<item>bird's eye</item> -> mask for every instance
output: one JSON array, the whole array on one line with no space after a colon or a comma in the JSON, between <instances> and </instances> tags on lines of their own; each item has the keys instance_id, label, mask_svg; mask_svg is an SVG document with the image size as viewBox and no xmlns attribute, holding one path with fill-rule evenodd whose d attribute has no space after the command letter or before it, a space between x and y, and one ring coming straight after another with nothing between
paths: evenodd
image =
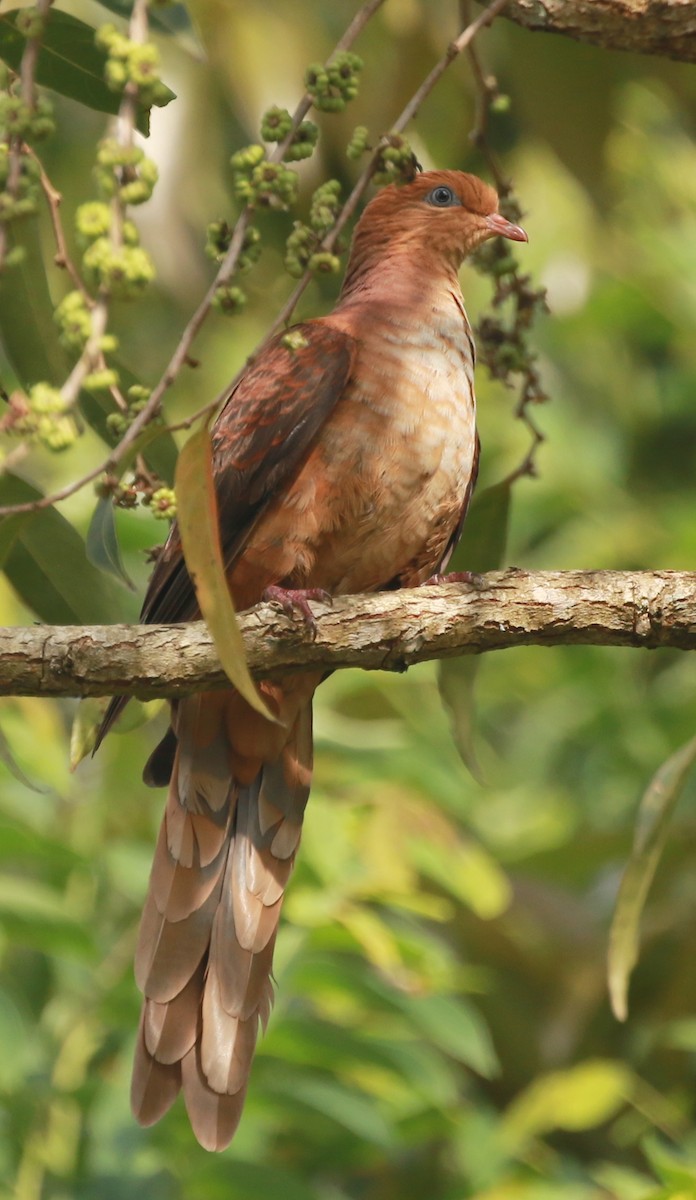
<instances>
[{"instance_id":1,"label":"bird's eye","mask_svg":"<svg viewBox=\"0 0 696 1200\"><path fill-rule=\"evenodd\" d=\"M435 188L425 197L426 202L436 207L448 207L462 204L458 196L448 187L442 185Z\"/></svg>"}]
</instances>

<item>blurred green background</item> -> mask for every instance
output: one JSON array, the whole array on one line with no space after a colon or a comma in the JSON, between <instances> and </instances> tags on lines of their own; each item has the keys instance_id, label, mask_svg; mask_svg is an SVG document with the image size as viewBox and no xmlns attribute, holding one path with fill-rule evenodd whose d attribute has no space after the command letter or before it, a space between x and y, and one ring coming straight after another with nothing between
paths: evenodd
<instances>
[{"instance_id":1,"label":"blurred green background","mask_svg":"<svg viewBox=\"0 0 696 1200\"><path fill-rule=\"evenodd\" d=\"M0 1187L23 1200L124 1200L136 1193L152 1200L417 1200L674 1200L696 1196L696 844L692 786L685 791L650 898L627 1024L611 1017L605 982L607 931L640 796L656 769L696 728L696 678L685 654L575 648L511 650L484 658L477 678L478 754L485 783L474 782L456 751L431 663L396 678L342 671L321 687L316 703L316 779L276 957L277 999L268 1034L260 1042L243 1123L230 1151L211 1157L194 1144L181 1104L153 1130L139 1130L128 1112L129 1070L140 1004L130 964L163 797L144 788L139 772L160 727L149 724L109 739L97 757L69 773L68 744L75 704L3 699L1 736L36 791L0 763ZM535 413L547 439L538 456L538 478L515 484L506 562L528 568L693 568L696 563L694 472L696 449L696 71L690 66L598 50L554 36L531 35L500 19L480 44L512 105L494 118L489 135L522 201L530 241L518 258L549 291L550 313L534 331L551 402ZM144 384L156 381L213 271L202 250L207 222L231 214L229 154L256 137L260 115L271 103L295 107L307 63L326 57L357 5L307 0L191 0L195 29L157 38L177 101L153 114L149 149L162 174L153 200L135 216L158 269L158 283L143 302L114 306L122 359ZM323 177L357 178L344 147L357 122L381 134L456 32L456 5L439 0L389 0L355 47L366 61L360 96L343 115L322 117L319 156L302 165L303 204ZM0 621L133 619L139 597L88 570L81 544L57 527L33 523L0 586ZM260 338L291 288L281 258L292 216L274 213L262 221L267 250L248 282L250 303L240 318L211 317L194 348L200 366L180 377L167 408L170 419L185 417L220 390ZM408 133L424 166L484 170L468 139L475 109L472 76L464 59L452 66ZM69 229L76 204L92 197L91 169L103 119L77 104L56 97L59 130L42 151ZM526 432L513 418L514 396L478 370L483 487L501 480L526 453ZM18 470L44 491L76 476L104 451L91 433L65 457L36 452ZM116 514L127 567L141 590L148 571L143 550L162 540L162 526L143 510ZM60 508L83 538L96 502L89 487ZM462 283L474 321L488 303L489 284L465 267ZM307 290L301 316L330 308L338 284L323 281ZM111 17L99 4L61 1L60 6L95 26ZM49 355L56 335L44 322L40 346L27 329L26 357ZM13 286L8 275L0 301L10 328ZM39 290L41 276L31 259L22 277ZM48 263L53 257L47 221L39 229ZM54 303L66 282L48 269Z\"/></svg>"}]
</instances>

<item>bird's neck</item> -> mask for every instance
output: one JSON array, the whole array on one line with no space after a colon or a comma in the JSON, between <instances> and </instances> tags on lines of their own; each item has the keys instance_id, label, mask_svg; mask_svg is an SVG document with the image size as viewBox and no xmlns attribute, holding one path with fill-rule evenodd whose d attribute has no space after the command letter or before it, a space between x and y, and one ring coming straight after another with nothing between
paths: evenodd
<instances>
[{"instance_id":1,"label":"bird's neck","mask_svg":"<svg viewBox=\"0 0 696 1200\"><path fill-rule=\"evenodd\" d=\"M428 268L416 266L412 255L396 253L384 256L376 267L373 254L370 261L354 253L349 264L336 311L349 313L354 307L369 308L374 312L399 310L411 312L416 320L431 322L436 314L448 324L463 321L468 327L463 298L455 265L446 263L428 264Z\"/></svg>"}]
</instances>

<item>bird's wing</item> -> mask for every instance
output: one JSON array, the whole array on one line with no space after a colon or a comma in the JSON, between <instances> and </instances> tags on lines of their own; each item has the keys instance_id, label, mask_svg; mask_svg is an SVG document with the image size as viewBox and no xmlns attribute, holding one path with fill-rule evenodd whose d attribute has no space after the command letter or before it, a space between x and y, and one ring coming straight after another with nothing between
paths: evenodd
<instances>
[{"instance_id":1,"label":"bird's wing","mask_svg":"<svg viewBox=\"0 0 696 1200\"><path fill-rule=\"evenodd\" d=\"M475 440L474 453L471 474L467 486L458 523L447 546L439 567L437 568L438 572L444 572L449 561L460 539L464 523L472 498L478 475L481 443L477 432Z\"/></svg>"},{"instance_id":2,"label":"bird's wing","mask_svg":"<svg viewBox=\"0 0 696 1200\"><path fill-rule=\"evenodd\" d=\"M249 367L230 396L213 430L213 470L217 497L222 553L228 573L262 513L302 462L344 390L350 376L355 354L355 343L350 336L318 320L302 323L293 329L293 346L286 345L285 335L278 335ZM150 582L140 619L148 623L185 621L198 614L194 590L183 559L178 528L174 526Z\"/></svg>"},{"instance_id":3,"label":"bird's wing","mask_svg":"<svg viewBox=\"0 0 696 1200\"><path fill-rule=\"evenodd\" d=\"M227 571L233 566L260 515L302 462L347 385L355 357L356 343L350 336L324 323L321 318L294 326L292 346L286 344L282 333L272 340L244 374L230 396L213 429L213 472L217 497L221 546ZM144 623L175 623L193 619L199 615L194 587L184 562L178 526L175 522L152 575L140 617ZM127 702L127 697L115 697L108 707L95 742L95 751Z\"/></svg>"}]
</instances>

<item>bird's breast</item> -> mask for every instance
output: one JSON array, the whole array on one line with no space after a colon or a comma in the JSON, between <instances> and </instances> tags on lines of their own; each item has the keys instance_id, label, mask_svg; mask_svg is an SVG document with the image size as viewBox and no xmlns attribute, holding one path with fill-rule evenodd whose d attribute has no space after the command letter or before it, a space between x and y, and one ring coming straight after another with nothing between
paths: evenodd
<instances>
[{"instance_id":1,"label":"bird's breast","mask_svg":"<svg viewBox=\"0 0 696 1200\"><path fill-rule=\"evenodd\" d=\"M408 314L372 321L358 340L359 350L352 377L312 450L285 495L260 521L244 553L245 566L261 579L264 567L273 561L275 579L298 586L325 588L336 594L378 589L396 581L408 585L423 581L437 569L460 518L473 471L476 447L473 346L468 328L458 311L452 318L418 324Z\"/></svg>"}]
</instances>

